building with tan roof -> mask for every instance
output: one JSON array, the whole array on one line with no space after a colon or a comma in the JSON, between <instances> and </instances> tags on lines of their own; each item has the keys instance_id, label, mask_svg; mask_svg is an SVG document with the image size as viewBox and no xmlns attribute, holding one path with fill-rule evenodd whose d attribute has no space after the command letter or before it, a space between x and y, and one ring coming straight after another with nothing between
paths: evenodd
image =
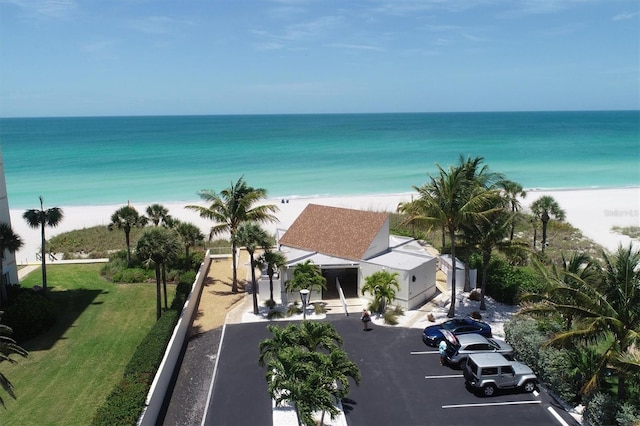
<instances>
[{"instance_id":1,"label":"building with tan roof","mask_svg":"<svg viewBox=\"0 0 640 426\"><path fill-rule=\"evenodd\" d=\"M291 277L296 264L309 260L320 268L327 281L327 290L319 294L312 294L312 300L328 300L340 297L340 288L345 298L363 297L360 290L366 278L376 272L382 270L398 274L397 278L400 285L394 304L406 309L412 309L424 303L436 293L436 267L437 261L416 239L389 235L389 214L383 213L309 204L295 221L278 239L279 250L287 257L287 266L281 273L281 282L285 283ZM282 300L297 300L298 295L292 296L287 293L282 286Z\"/></svg>"}]
</instances>

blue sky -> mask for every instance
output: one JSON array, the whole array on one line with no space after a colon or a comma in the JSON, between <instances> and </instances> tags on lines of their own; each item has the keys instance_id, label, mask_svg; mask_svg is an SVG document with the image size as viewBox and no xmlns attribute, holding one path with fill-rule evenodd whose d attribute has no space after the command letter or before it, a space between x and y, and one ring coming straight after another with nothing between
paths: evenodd
<instances>
[{"instance_id":1,"label":"blue sky","mask_svg":"<svg viewBox=\"0 0 640 426\"><path fill-rule=\"evenodd\" d=\"M638 0L190 0L0 0L0 116L74 116L117 115L401 112L640 109L640 21Z\"/></svg>"}]
</instances>

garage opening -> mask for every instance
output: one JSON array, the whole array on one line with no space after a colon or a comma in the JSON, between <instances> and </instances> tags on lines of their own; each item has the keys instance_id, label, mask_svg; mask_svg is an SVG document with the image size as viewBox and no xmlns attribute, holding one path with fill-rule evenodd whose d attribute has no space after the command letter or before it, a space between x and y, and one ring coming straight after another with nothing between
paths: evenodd
<instances>
[{"instance_id":1,"label":"garage opening","mask_svg":"<svg viewBox=\"0 0 640 426\"><path fill-rule=\"evenodd\" d=\"M323 290L322 296L323 300L339 299L339 295L336 284L336 278L338 279L342 288L345 298L353 298L358 297L358 267L352 267L350 268L332 268L322 269L322 274L325 278L327 283L327 290Z\"/></svg>"}]
</instances>

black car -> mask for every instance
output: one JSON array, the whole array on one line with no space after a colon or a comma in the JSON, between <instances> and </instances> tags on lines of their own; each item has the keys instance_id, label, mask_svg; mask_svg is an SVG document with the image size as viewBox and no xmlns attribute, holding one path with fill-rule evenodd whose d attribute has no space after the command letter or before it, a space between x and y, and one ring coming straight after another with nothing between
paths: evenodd
<instances>
[{"instance_id":1,"label":"black car","mask_svg":"<svg viewBox=\"0 0 640 426\"><path fill-rule=\"evenodd\" d=\"M453 318L442 323L426 327L423 332L422 337L423 341L426 345L436 347L444 338L442 331L442 329L448 330L455 335L474 333L480 334L485 337L492 337L491 327L486 323L469 318Z\"/></svg>"}]
</instances>

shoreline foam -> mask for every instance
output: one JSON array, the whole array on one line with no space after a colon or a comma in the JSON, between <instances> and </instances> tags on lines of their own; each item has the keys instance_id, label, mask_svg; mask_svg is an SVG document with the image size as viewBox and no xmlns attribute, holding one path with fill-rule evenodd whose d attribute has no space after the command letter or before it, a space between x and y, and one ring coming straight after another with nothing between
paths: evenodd
<instances>
[{"instance_id":1,"label":"shoreline foam","mask_svg":"<svg viewBox=\"0 0 640 426\"><path fill-rule=\"evenodd\" d=\"M618 244L629 245L631 238L611 232L612 226L640 226L640 186L631 187L576 189L529 189L527 197L521 200L523 207L527 207L534 201L544 195L551 195L566 212L566 221L581 230L583 234L610 251L615 250ZM279 223L264 225L269 232L275 233L276 229L284 229L288 228L309 203L338 207L393 212L399 203L409 201L416 193L410 192L392 194L344 195L313 197L271 197L266 203L276 204L280 210L277 214ZM46 239L64 232L96 226L108 226L112 213L127 203L117 204L78 206L60 206L64 213L64 219L57 228L46 228ZM40 231L28 227L22 216L25 210L10 209L11 223L14 230L23 240L25 244L21 250L16 253L16 263L21 264L34 263L40 244ZM193 204L204 205L201 200L172 202L155 201L164 205L175 218L194 223L207 235L212 223L199 217L196 212L185 209L186 205ZM135 203L130 203L143 215L149 203ZM635 246L640 248L640 243L636 241Z\"/></svg>"}]
</instances>

